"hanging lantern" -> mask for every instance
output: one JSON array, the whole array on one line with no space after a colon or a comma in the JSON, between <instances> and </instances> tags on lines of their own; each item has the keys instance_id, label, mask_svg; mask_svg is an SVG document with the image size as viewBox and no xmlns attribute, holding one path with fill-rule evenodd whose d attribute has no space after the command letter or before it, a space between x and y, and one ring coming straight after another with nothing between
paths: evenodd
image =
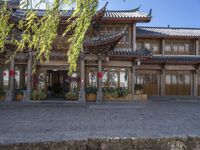
<instances>
[{"instance_id":1,"label":"hanging lantern","mask_svg":"<svg viewBox=\"0 0 200 150\"><path fill-rule=\"evenodd\" d=\"M98 77L100 80L103 76L103 73L102 72L98 72Z\"/></svg>"},{"instance_id":2,"label":"hanging lantern","mask_svg":"<svg viewBox=\"0 0 200 150\"><path fill-rule=\"evenodd\" d=\"M16 76L15 75L15 71L14 70L10 70L9 73L10 77Z\"/></svg>"}]
</instances>

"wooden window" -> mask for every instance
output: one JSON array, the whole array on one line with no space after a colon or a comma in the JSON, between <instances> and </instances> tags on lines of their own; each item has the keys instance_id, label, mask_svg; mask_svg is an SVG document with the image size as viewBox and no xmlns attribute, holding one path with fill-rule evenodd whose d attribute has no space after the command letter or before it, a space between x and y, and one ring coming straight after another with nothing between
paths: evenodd
<instances>
[{"instance_id":1,"label":"wooden window","mask_svg":"<svg viewBox=\"0 0 200 150\"><path fill-rule=\"evenodd\" d=\"M109 69L105 68L103 70L103 78L102 76L103 87L108 87L109 86L108 79L108 70Z\"/></svg>"},{"instance_id":2,"label":"wooden window","mask_svg":"<svg viewBox=\"0 0 200 150\"><path fill-rule=\"evenodd\" d=\"M178 46L177 42L173 42L173 51L176 52L178 51Z\"/></svg>"},{"instance_id":3,"label":"wooden window","mask_svg":"<svg viewBox=\"0 0 200 150\"><path fill-rule=\"evenodd\" d=\"M142 49L143 47L143 43L142 42L138 42L137 45L137 49Z\"/></svg>"},{"instance_id":4,"label":"wooden window","mask_svg":"<svg viewBox=\"0 0 200 150\"><path fill-rule=\"evenodd\" d=\"M166 84L169 85L171 84L171 75L166 75Z\"/></svg>"},{"instance_id":5,"label":"wooden window","mask_svg":"<svg viewBox=\"0 0 200 150\"><path fill-rule=\"evenodd\" d=\"M147 41L144 45L146 49L150 50L151 48L151 44L148 42Z\"/></svg>"},{"instance_id":6,"label":"wooden window","mask_svg":"<svg viewBox=\"0 0 200 150\"><path fill-rule=\"evenodd\" d=\"M166 43L165 46L165 51L167 52L171 51L171 43Z\"/></svg>"},{"instance_id":7,"label":"wooden window","mask_svg":"<svg viewBox=\"0 0 200 150\"><path fill-rule=\"evenodd\" d=\"M190 45L191 44L187 43L185 45L185 52L190 52Z\"/></svg>"},{"instance_id":8,"label":"wooden window","mask_svg":"<svg viewBox=\"0 0 200 150\"><path fill-rule=\"evenodd\" d=\"M153 44L152 51L157 52L159 51L159 43L155 43L155 41Z\"/></svg>"},{"instance_id":9,"label":"wooden window","mask_svg":"<svg viewBox=\"0 0 200 150\"><path fill-rule=\"evenodd\" d=\"M184 43L179 43L179 52L184 52L185 48L185 47Z\"/></svg>"},{"instance_id":10,"label":"wooden window","mask_svg":"<svg viewBox=\"0 0 200 150\"><path fill-rule=\"evenodd\" d=\"M127 89L128 85L128 70L124 68L120 69L120 87L126 87Z\"/></svg>"},{"instance_id":11,"label":"wooden window","mask_svg":"<svg viewBox=\"0 0 200 150\"><path fill-rule=\"evenodd\" d=\"M110 87L118 87L118 74L117 69L113 68L111 68L110 71L110 77L109 81L110 83Z\"/></svg>"},{"instance_id":12,"label":"wooden window","mask_svg":"<svg viewBox=\"0 0 200 150\"><path fill-rule=\"evenodd\" d=\"M90 68L89 71L89 77L88 75L89 79L89 86L93 86L97 87L97 68Z\"/></svg>"},{"instance_id":13,"label":"wooden window","mask_svg":"<svg viewBox=\"0 0 200 150\"><path fill-rule=\"evenodd\" d=\"M9 71L10 70L6 69L3 71L3 84L4 86L8 86L9 84Z\"/></svg>"}]
</instances>

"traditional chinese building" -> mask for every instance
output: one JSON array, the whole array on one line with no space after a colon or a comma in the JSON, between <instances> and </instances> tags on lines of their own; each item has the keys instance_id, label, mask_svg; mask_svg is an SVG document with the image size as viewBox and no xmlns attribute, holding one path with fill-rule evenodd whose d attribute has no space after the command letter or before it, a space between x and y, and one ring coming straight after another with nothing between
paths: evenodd
<instances>
[{"instance_id":1,"label":"traditional chinese building","mask_svg":"<svg viewBox=\"0 0 200 150\"><path fill-rule=\"evenodd\" d=\"M105 89L112 89L110 95L118 93L118 98L115 97L115 100L134 100L135 88L141 85L144 93L150 96L200 96L200 81L199 70L200 58L199 54L200 50L200 29L196 28L181 28L159 27L149 27L137 26L137 23L147 23L151 21L151 10L147 13L142 12L138 8L130 10L106 10L106 6L94 15L88 34L90 33L94 36L86 36L83 46L83 53L80 54L77 71L70 76L68 74L69 64L66 59L66 53L68 50L68 46L65 42L67 37L62 38L62 32L66 26L65 20L71 15L73 11L69 11L61 17L61 21L59 27L58 36L52 46L52 51L50 60L45 63L41 63L37 64L35 74L32 73L33 50L27 49L22 53L18 53L15 58L11 60L10 64L5 65L5 61L8 57L13 47L9 45L4 54L0 54L0 87L4 88L6 94L5 100L15 100L15 90L23 87L24 91L23 96L23 100L29 100L31 94L34 90L41 89L48 95L48 99L54 98L62 98L65 94L73 89L77 89L79 96L78 101L83 102L86 100L86 89L91 86L97 88L97 101L108 100ZM10 5L14 8L11 17L11 21L17 21L25 16L26 10L20 10ZM120 91L127 92L126 97L119 96ZM45 10L38 10L37 14L42 16ZM16 33L20 33L16 28Z\"/></svg>"}]
</instances>

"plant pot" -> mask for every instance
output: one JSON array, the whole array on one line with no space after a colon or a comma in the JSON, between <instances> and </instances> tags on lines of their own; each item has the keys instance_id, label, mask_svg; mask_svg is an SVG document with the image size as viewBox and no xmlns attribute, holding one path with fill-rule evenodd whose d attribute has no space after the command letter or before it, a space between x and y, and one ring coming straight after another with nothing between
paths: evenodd
<instances>
[{"instance_id":1,"label":"plant pot","mask_svg":"<svg viewBox=\"0 0 200 150\"><path fill-rule=\"evenodd\" d=\"M86 94L86 100L89 102L95 102L97 98L97 94Z\"/></svg>"},{"instance_id":2,"label":"plant pot","mask_svg":"<svg viewBox=\"0 0 200 150\"><path fill-rule=\"evenodd\" d=\"M23 95L21 94L17 94L16 97L16 101L21 101L23 99Z\"/></svg>"},{"instance_id":3,"label":"plant pot","mask_svg":"<svg viewBox=\"0 0 200 150\"><path fill-rule=\"evenodd\" d=\"M4 101L5 97L4 96L0 96L0 101Z\"/></svg>"}]
</instances>

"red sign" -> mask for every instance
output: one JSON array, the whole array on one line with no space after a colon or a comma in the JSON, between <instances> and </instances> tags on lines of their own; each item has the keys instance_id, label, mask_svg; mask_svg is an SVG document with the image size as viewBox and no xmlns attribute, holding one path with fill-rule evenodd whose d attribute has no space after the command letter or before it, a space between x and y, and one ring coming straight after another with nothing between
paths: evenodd
<instances>
[{"instance_id":1,"label":"red sign","mask_svg":"<svg viewBox=\"0 0 200 150\"><path fill-rule=\"evenodd\" d=\"M10 69L9 74L11 77L15 76L15 71L11 70Z\"/></svg>"},{"instance_id":2,"label":"red sign","mask_svg":"<svg viewBox=\"0 0 200 150\"><path fill-rule=\"evenodd\" d=\"M98 78L102 79L101 78L103 77L103 73L102 72L98 72Z\"/></svg>"}]
</instances>

